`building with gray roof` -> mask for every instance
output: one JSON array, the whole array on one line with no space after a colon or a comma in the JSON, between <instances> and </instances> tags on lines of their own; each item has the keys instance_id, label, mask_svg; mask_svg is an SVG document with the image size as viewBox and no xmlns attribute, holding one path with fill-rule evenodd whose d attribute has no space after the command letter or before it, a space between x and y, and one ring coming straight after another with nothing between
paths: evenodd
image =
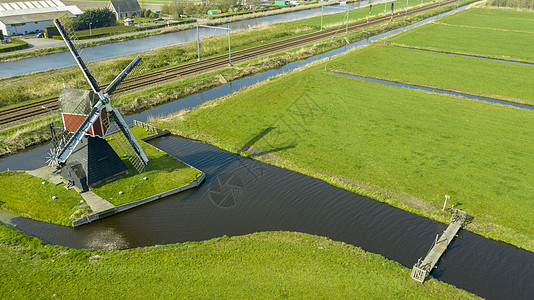
<instances>
[{"instance_id":1,"label":"building with gray roof","mask_svg":"<svg viewBox=\"0 0 534 300\"><path fill-rule=\"evenodd\" d=\"M44 1L34 1L16 2L0 3L0 29L5 36L21 35L31 33L40 32L44 31L44 27L51 25L54 19L63 14L67 14L70 18L74 18L83 13L77 6L73 5L66 6L60 0L48 0Z\"/></svg>"},{"instance_id":2,"label":"building with gray roof","mask_svg":"<svg viewBox=\"0 0 534 300\"><path fill-rule=\"evenodd\" d=\"M110 0L108 7L116 16L118 21L124 18L128 18L134 15L139 15L141 8L137 0Z\"/></svg>"}]
</instances>

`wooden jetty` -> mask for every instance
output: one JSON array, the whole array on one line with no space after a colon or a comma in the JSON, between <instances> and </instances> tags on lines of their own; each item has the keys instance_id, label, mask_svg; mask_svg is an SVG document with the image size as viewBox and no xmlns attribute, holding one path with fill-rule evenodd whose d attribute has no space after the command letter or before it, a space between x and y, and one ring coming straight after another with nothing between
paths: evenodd
<instances>
[{"instance_id":1,"label":"wooden jetty","mask_svg":"<svg viewBox=\"0 0 534 300\"><path fill-rule=\"evenodd\" d=\"M440 258L446 250L448 246L459 230L465 221L467 216L466 212L456 209L455 209L452 214L450 226L440 235L438 234L430 250L424 259L419 259L412 269L411 278L419 282L423 283L425 279L430 273Z\"/></svg>"}]
</instances>

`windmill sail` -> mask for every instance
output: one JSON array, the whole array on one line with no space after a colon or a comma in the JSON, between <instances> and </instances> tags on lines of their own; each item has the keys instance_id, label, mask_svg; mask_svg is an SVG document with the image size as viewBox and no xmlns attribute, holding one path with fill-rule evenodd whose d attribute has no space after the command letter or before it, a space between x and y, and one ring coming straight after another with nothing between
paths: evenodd
<instances>
[{"instance_id":1,"label":"windmill sail","mask_svg":"<svg viewBox=\"0 0 534 300\"><path fill-rule=\"evenodd\" d=\"M63 166L73 151L83 138L95 124L99 124L102 128L109 126L107 119L108 114L119 129L127 143L126 144L128 149L133 151L133 155L128 155L133 165L139 172L143 171L148 159L130 131L128 126L120 114L117 109L113 109L109 103L109 93L111 93L142 59L138 56L128 65L103 92L100 87L96 79L94 78L79 52L71 40L67 32L59 19L55 19L54 23L90 85L92 90L97 94L99 99L95 104L91 103L91 111L88 116L82 115L70 115L69 118L74 120L80 117L85 118L70 137L67 142L54 152L54 156L59 167ZM101 115L107 116L101 120ZM104 129L102 129L103 133L105 135Z\"/></svg>"},{"instance_id":2,"label":"windmill sail","mask_svg":"<svg viewBox=\"0 0 534 300\"><path fill-rule=\"evenodd\" d=\"M101 96L101 100L103 97L98 83L91 73L88 67L82 58L82 56L73 43L59 19L55 19L53 22L61 35L74 58L82 71L90 86L93 91ZM70 35L73 36L73 34Z\"/></svg>"},{"instance_id":3,"label":"windmill sail","mask_svg":"<svg viewBox=\"0 0 534 300\"><path fill-rule=\"evenodd\" d=\"M133 68L135 68L141 60L140 56L137 56L117 77L107 86L104 92L104 93L110 95L108 94L112 93L123 80L127 75L129 75Z\"/></svg>"}]
</instances>

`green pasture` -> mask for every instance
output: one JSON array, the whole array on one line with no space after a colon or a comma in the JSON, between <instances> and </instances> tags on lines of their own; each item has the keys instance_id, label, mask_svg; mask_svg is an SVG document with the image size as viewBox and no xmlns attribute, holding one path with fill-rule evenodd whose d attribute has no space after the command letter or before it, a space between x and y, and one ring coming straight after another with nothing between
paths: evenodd
<instances>
[{"instance_id":1,"label":"green pasture","mask_svg":"<svg viewBox=\"0 0 534 300\"><path fill-rule=\"evenodd\" d=\"M392 43L404 46L471 55L481 56L499 59L529 62L534 62L534 51L529 51L534 43L534 34L522 32L502 31L480 28L451 26L442 24L429 24L403 32L393 37L388 39Z\"/></svg>"},{"instance_id":2,"label":"green pasture","mask_svg":"<svg viewBox=\"0 0 534 300\"><path fill-rule=\"evenodd\" d=\"M183 186L195 181L202 174L198 170L190 167L145 142L140 139L153 134L139 127L133 127L132 131L138 140L141 147L150 160L143 173L138 173L131 165L127 157L122 160L128 165L130 170L128 174L121 175L111 182L101 184L93 188L93 192L103 198L116 205L132 202L165 192L169 190ZM121 157L122 151L113 135L107 137L110 144Z\"/></svg>"},{"instance_id":3,"label":"green pasture","mask_svg":"<svg viewBox=\"0 0 534 300\"><path fill-rule=\"evenodd\" d=\"M529 32L534 33L534 12L530 11L521 11L502 9L496 9L478 8L474 7L443 18L437 21L437 22L446 24L471 27L493 29L505 31L510 31Z\"/></svg>"},{"instance_id":4,"label":"green pasture","mask_svg":"<svg viewBox=\"0 0 534 300\"><path fill-rule=\"evenodd\" d=\"M421 284L411 279L409 269L380 255L368 253L356 247L322 237L290 232L266 232L234 237L223 237L207 241L138 248L120 251L102 250L78 250L50 245L0 224L0 282L0 295L21 299L59 299L86 298L139 299L214 298L237 299L319 298L382 299L479 299L474 295L432 278Z\"/></svg>"},{"instance_id":5,"label":"green pasture","mask_svg":"<svg viewBox=\"0 0 534 300\"><path fill-rule=\"evenodd\" d=\"M7 171L0 174L0 209L20 215L31 219L68 226L72 225L72 221L81 215L83 211L90 208L84 203L79 202L84 199L73 189L69 190L65 189L63 185L56 185L34 176L24 173L26 172ZM56 199L52 199L55 195Z\"/></svg>"},{"instance_id":6,"label":"green pasture","mask_svg":"<svg viewBox=\"0 0 534 300\"><path fill-rule=\"evenodd\" d=\"M441 53L436 53L414 49L409 49L387 45L373 45L356 51L353 55L343 56L328 64L328 70L394 81L455 91L522 103L534 104L534 89L529 88L534 77L534 66L521 65L449 55Z\"/></svg>"},{"instance_id":7,"label":"green pasture","mask_svg":"<svg viewBox=\"0 0 534 300\"><path fill-rule=\"evenodd\" d=\"M534 175L534 156L531 139L534 134L534 119L529 111L464 99L393 87L326 73L326 62L310 68L271 80L257 87L248 89L190 112L157 120L156 125L186 136L197 138L236 152L250 141L258 139L251 147L271 154L266 159L276 164L346 187L345 183L357 188L351 189L409 210L447 222L449 218L441 213L445 194L451 196L449 204L466 211L475 218L469 228L492 238L503 240L530 250L534 250L534 186L530 183ZM358 52L352 52L347 57L354 57Z\"/></svg>"}]
</instances>

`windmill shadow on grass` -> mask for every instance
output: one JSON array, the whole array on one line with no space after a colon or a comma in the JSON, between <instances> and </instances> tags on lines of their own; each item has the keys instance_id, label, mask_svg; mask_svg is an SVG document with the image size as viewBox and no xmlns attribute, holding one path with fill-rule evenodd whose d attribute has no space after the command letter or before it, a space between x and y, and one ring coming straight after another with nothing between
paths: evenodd
<instances>
[{"instance_id":1,"label":"windmill shadow on grass","mask_svg":"<svg viewBox=\"0 0 534 300\"><path fill-rule=\"evenodd\" d=\"M260 140L266 138L267 135L278 127L271 126L264 129L260 132L254 136L248 141L238 150L238 154L246 153L250 154L250 157L255 157L262 156L268 154L285 150L295 148L297 144L297 138L293 138L289 140L284 141L279 138L274 137L266 141L267 146L271 149L262 150L251 147Z\"/></svg>"}]
</instances>

